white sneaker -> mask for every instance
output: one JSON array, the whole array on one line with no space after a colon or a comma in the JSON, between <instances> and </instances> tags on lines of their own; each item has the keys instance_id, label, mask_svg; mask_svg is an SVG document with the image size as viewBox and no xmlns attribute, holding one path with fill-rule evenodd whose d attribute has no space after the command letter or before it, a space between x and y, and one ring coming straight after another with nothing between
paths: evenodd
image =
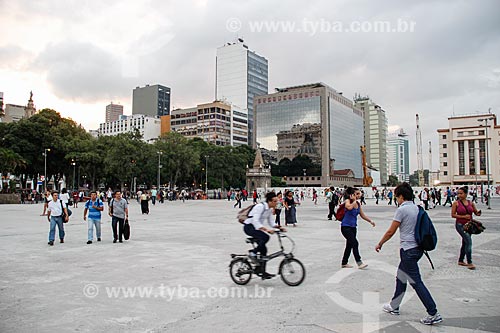
<instances>
[{"instance_id":1,"label":"white sneaker","mask_svg":"<svg viewBox=\"0 0 500 333\"><path fill-rule=\"evenodd\" d=\"M393 309L390 304L384 304L383 307L383 311L389 313L393 315L400 315L400 313L399 309Z\"/></svg>"},{"instance_id":2,"label":"white sneaker","mask_svg":"<svg viewBox=\"0 0 500 333\"><path fill-rule=\"evenodd\" d=\"M431 325L439 323L443 321L443 320L440 314L437 312L434 316L429 315L421 319L420 322L426 325Z\"/></svg>"},{"instance_id":3,"label":"white sneaker","mask_svg":"<svg viewBox=\"0 0 500 333\"><path fill-rule=\"evenodd\" d=\"M358 265L358 269L363 269L367 267L369 265L362 263Z\"/></svg>"}]
</instances>

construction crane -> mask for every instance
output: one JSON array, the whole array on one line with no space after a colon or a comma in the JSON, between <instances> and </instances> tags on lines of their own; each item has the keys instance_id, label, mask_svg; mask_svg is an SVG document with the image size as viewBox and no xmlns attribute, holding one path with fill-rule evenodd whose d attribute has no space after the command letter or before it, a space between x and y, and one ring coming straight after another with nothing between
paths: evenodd
<instances>
[{"instance_id":1,"label":"construction crane","mask_svg":"<svg viewBox=\"0 0 500 333\"><path fill-rule=\"evenodd\" d=\"M429 143L429 147L428 151L429 155L429 175L428 180L429 184L427 185L432 186L433 186L433 179L432 166L433 168L432 161L432 145L430 140Z\"/></svg>"},{"instance_id":2,"label":"construction crane","mask_svg":"<svg viewBox=\"0 0 500 333\"><path fill-rule=\"evenodd\" d=\"M372 177L368 175L367 169L366 154L366 146L360 146L361 153L362 157L363 177L363 186L365 187L369 187L373 183L373 179Z\"/></svg>"},{"instance_id":3,"label":"construction crane","mask_svg":"<svg viewBox=\"0 0 500 333\"><path fill-rule=\"evenodd\" d=\"M416 114L416 134L417 156L417 163L418 171L417 169L418 177L418 184L420 187L424 186L424 173L423 166L422 145L422 137L419 120L419 116L420 115Z\"/></svg>"}]
</instances>

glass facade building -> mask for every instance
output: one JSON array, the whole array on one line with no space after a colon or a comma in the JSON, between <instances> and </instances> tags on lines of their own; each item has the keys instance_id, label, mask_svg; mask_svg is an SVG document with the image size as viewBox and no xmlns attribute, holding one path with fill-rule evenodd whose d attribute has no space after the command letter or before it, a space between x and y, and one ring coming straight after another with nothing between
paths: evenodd
<instances>
[{"instance_id":1,"label":"glass facade building","mask_svg":"<svg viewBox=\"0 0 500 333\"><path fill-rule=\"evenodd\" d=\"M255 122L253 147L259 146L267 155L276 157L275 163L279 163L285 159L291 160L295 157L306 155L316 167L307 170L307 176L312 176L319 186L328 186L333 175L333 170L348 169L352 170L357 178L362 178L360 147L363 143L363 116L361 112L353 107L353 103L332 88L322 83L316 83L307 85L277 89L276 93L255 97L254 118Z\"/></svg>"}]
</instances>

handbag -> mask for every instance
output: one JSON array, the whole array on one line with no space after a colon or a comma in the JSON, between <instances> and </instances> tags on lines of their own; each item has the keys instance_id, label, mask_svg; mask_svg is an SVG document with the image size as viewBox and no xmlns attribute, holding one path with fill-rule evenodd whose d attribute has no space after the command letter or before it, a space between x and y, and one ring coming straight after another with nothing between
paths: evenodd
<instances>
[{"instance_id":1,"label":"handbag","mask_svg":"<svg viewBox=\"0 0 500 333\"><path fill-rule=\"evenodd\" d=\"M123 232L124 239L127 240L130 238L130 225L128 219L125 219L124 223Z\"/></svg>"},{"instance_id":2,"label":"handbag","mask_svg":"<svg viewBox=\"0 0 500 333\"><path fill-rule=\"evenodd\" d=\"M472 219L464 225L463 230L468 233L472 235L473 234L478 234L482 233L485 229L485 228L481 222L477 220L473 219ZM466 210L467 214L469 211L465 205L459 200L459 201Z\"/></svg>"},{"instance_id":3,"label":"handbag","mask_svg":"<svg viewBox=\"0 0 500 333\"><path fill-rule=\"evenodd\" d=\"M68 223L69 221L69 215L70 217L72 213L70 209L68 207L67 209L68 213L67 216L64 210L63 205L63 203L61 199L60 201L62 213L61 216L63 219L63 223Z\"/></svg>"},{"instance_id":4,"label":"handbag","mask_svg":"<svg viewBox=\"0 0 500 333\"><path fill-rule=\"evenodd\" d=\"M476 235L481 233L486 229L482 223L480 221L472 219L472 220L466 223L463 228L464 231L472 235L472 234L476 234Z\"/></svg>"}]
</instances>

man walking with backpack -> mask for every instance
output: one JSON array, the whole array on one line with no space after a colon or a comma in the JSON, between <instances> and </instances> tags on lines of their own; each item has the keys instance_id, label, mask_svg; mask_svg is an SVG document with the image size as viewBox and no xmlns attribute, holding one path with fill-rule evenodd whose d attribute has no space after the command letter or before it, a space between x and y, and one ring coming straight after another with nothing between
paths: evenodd
<instances>
[{"instance_id":1,"label":"man walking with backpack","mask_svg":"<svg viewBox=\"0 0 500 333\"><path fill-rule=\"evenodd\" d=\"M400 262L397 273L395 293L390 303L383 306L384 311L394 315L400 315L399 307L405 294L408 281L411 284L427 311L428 315L420 320L423 324L430 325L442 322L441 316L437 310L436 305L429 291L423 283L419 270L418 262L424 253L424 248L419 240L421 235L416 233L417 220L419 219L419 209L416 205L412 203L413 195L413 191L411 187L408 183L403 183L395 188L395 197L400 207L396 211L391 225L375 248L378 253L381 250L384 243L391 239L398 229L400 230ZM428 227L433 230L431 223L427 216ZM426 236L423 240L427 240Z\"/></svg>"},{"instance_id":2,"label":"man walking with backpack","mask_svg":"<svg viewBox=\"0 0 500 333\"><path fill-rule=\"evenodd\" d=\"M97 192L92 190L91 195L91 199L86 202L83 217L84 220L87 220L87 212L89 212L88 217L88 239L87 244L92 244L93 238L93 230L95 225L97 241L100 242L101 240L101 213L104 208L104 203L97 198Z\"/></svg>"}]
</instances>

